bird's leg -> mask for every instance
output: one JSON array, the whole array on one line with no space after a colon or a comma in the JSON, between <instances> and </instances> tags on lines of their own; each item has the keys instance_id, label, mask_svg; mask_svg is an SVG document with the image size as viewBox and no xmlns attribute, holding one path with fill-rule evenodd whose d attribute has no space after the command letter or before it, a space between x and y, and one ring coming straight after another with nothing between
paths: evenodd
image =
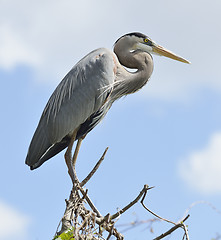
<instances>
[{"instance_id":1,"label":"bird's leg","mask_svg":"<svg viewBox=\"0 0 221 240\"><path fill-rule=\"evenodd\" d=\"M77 183L79 189L83 195L84 195L86 200L93 211L94 212L96 213L97 217L101 217L102 216L95 206L94 205L85 191L81 186L76 174L75 167L77 158L80 148L82 141L86 136L87 135L80 137L77 143L73 157L72 159L72 150L75 139L76 141L77 129L73 134L71 140L65 153L65 160L68 168L68 172L70 176L73 183L73 187L75 188Z\"/></svg>"},{"instance_id":2,"label":"bird's leg","mask_svg":"<svg viewBox=\"0 0 221 240\"><path fill-rule=\"evenodd\" d=\"M71 178L73 185L76 179L76 175L73 167L72 160L72 150L75 139L76 141L77 130L79 129L75 130L72 136L69 144L67 149L65 153L65 158L66 164L68 168L68 172Z\"/></svg>"},{"instance_id":3,"label":"bird's leg","mask_svg":"<svg viewBox=\"0 0 221 240\"><path fill-rule=\"evenodd\" d=\"M76 162L79 152L82 141L84 138L85 137L83 137L79 138L79 139L76 146L73 157L72 162L74 170L75 168Z\"/></svg>"}]
</instances>

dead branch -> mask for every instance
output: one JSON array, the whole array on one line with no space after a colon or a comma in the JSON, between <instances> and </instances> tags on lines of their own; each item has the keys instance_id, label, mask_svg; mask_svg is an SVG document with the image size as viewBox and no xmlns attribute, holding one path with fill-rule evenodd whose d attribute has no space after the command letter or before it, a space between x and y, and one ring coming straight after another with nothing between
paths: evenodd
<instances>
[{"instance_id":1,"label":"dead branch","mask_svg":"<svg viewBox=\"0 0 221 240\"><path fill-rule=\"evenodd\" d=\"M66 200L66 208L63 216L60 222L62 224L60 232L57 228L56 237L63 233L71 230L71 233L75 240L86 239L102 239L107 240L114 236L118 240L123 240L124 238L122 234L117 230L115 226L116 220L114 222L113 220L119 217L138 202L141 198L141 203L143 207L158 219L165 221L174 225L171 229L154 239L157 240L161 239L175 231L178 228L182 228L184 231L184 237L189 240L187 228L184 222L188 219L189 215L181 221L177 223L175 223L159 216L145 206L144 201L148 190L154 188L145 185L136 198L120 210L112 215L109 213L103 217L95 206L91 200L88 195L88 190L83 189L83 187L92 177L98 169L104 158L108 149L107 147L103 154L94 167L81 183L79 180L76 173L75 166L81 143L82 139L78 139L77 145L72 158L71 154L72 148L75 137L73 134L72 140L65 155L65 159L68 166L69 173L73 183L73 187L68 200ZM91 210L88 210L85 206L85 202L90 206ZM102 235L106 234L106 238Z\"/></svg>"},{"instance_id":2,"label":"dead branch","mask_svg":"<svg viewBox=\"0 0 221 240\"><path fill-rule=\"evenodd\" d=\"M153 239L155 240L159 240L165 237L173 232L177 229L179 228L183 228L185 233L186 239L189 240L189 238L187 228L185 224L184 225L184 221L186 221L189 217L191 215L187 215L184 220L178 223L174 225L176 226L174 226L166 232L160 235L159 237Z\"/></svg>"},{"instance_id":3,"label":"dead branch","mask_svg":"<svg viewBox=\"0 0 221 240\"><path fill-rule=\"evenodd\" d=\"M146 207L144 203L143 202L146 196L146 192L145 192L141 201L142 206L149 212L156 217L160 219L169 223L171 223L175 225L177 224L171 221L161 217Z\"/></svg>"},{"instance_id":4,"label":"dead branch","mask_svg":"<svg viewBox=\"0 0 221 240\"><path fill-rule=\"evenodd\" d=\"M147 191L153 188L154 187L149 187L148 185L144 185L143 189L141 191L137 197L135 199L122 209L116 213L111 216L111 217L109 218L114 219L118 217L130 208L139 201L139 200L142 196L144 193L146 196Z\"/></svg>"},{"instance_id":5,"label":"dead branch","mask_svg":"<svg viewBox=\"0 0 221 240\"><path fill-rule=\"evenodd\" d=\"M162 234L158 237L153 240L159 240L165 237L173 232L177 229L180 228L184 229L184 235L186 238L186 240L189 240L189 237L187 228L185 224L184 223L189 217L191 215L187 215L184 219L177 223L174 222L167 219L161 217L146 207L143 201L144 201L147 192L144 192L143 199L142 197L141 203L144 208L153 215L163 221L165 221L174 225L173 227L166 232Z\"/></svg>"},{"instance_id":6,"label":"dead branch","mask_svg":"<svg viewBox=\"0 0 221 240\"><path fill-rule=\"evenodd\" d=\"M105 156L108 149L108 147L107 147L104 152L103 154L99 160L91 171L88 175L80 184L81 187L83 187L91 178L97 170L104 159Z\"/></svg>"}]
</instances>

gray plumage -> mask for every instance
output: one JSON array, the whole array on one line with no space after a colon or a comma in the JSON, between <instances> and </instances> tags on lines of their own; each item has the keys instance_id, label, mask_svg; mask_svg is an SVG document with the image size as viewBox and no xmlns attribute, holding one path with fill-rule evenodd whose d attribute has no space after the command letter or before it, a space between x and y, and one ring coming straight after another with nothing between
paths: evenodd
<instances>
[{"instance_id":1,"label":"gray plumage","mask_svg":"<svg viewBox=\"0 0 221 240\"><path fill-rule=\"evenodd\" d=\"M143 87L151 76L153 68L153 62L151 54L152 45L159 47L146 36L139 33L133 33L125 35L116 41L114 48L114 53L107 49L101 48L91 52L76 64L60 83L51 96L43 112L38 125L31 142L26 159L26 163L32 169L36 168L68 146L73 132L78 128L76 140L83 137L99 123L105 115L115 100L127 94L133 93ZM126 70L123 66L130 68L135 68L138 70L132 73ZM182 58L175 55L178 59L180 62Z\"/></svg>"}]
</instances>

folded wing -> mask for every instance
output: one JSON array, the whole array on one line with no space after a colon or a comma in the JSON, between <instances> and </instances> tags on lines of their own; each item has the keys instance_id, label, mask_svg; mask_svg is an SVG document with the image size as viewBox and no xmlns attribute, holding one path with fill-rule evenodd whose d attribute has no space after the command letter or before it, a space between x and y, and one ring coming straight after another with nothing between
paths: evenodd
<instances>
[{"instance_id":1,"label":"folded wing","mask_svg":"<svg viewBox=\"0 0 221 240\"><path fill-rule=\"evenodd\" d=\"M115 76L114 70L115 66L114 56L108 49L99 49L90 53L75 65L59 84L51 96L44 110L38 125L31 142L26 159L26 164L30 166L33 169L38 167L45 161L65 148L70 137L74 130L82 126L81 131L78 135L79 138L83 133L89 131L96 125L106 112L109 107L107 103L107 99L113 87ZM90 121L93 120L93 115L96 122L94 123ZM87 128L87 122L89 122L88 129ZM106 108L103 106L106 104Z\"/></svg>"}]
</instances>

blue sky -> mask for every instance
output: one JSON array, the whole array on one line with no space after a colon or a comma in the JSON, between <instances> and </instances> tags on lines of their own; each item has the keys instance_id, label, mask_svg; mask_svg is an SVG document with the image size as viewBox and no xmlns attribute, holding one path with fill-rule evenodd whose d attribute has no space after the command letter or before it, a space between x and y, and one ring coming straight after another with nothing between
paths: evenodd
<instances>
[{"instance_id":1,"label":"blue sky","mask_svg":"<svg viewBox=\"0 0 221 240\"><path fill-rule=\"evenodd\" d=\"M1 0L0 5L0 73L1 89L0 100L2 116L0 120L1 136L0 140L1 152L0 199L0 240L36 240L51 239L65 208L64 199L69 196L71 185L62 153L50 160L35 171L31 171L24 163L29 144L46 102L59 82L78 60L91 51L99 47L112 48L114 41L127 32L139 31L149 36L156 42L191 61L191 66L162 57L154 56L154 72L148 84L139 92L121 99L114 104L102 123L91 132L83 142L77 164L78 175L82 179L101 156L105 148L109 145L109 150L101 167L88 185L90 196L103 214L115 212L117 208L123 207L135 197L146 183L156 187L147 194L146 205L161 216L177 222L193 202L205 201L196 205L190 210L189 233L191 239L211 239L221 233L221 150L221 73L220 69L221 35L219 30L221 19L221 1L180 1L170 0L148 1L87 1L53 1ZM171 226L162 222L153 224L154 234L150 232L144 225L124 233L126 239L153 239ZM128 223L137 220L146 220L153 217L138 204L119 219L118 224ZM170 239L182 239L182 231L173 234ZM217 209L212 209L211 204Z\"/></svg>"}]
</instances>

